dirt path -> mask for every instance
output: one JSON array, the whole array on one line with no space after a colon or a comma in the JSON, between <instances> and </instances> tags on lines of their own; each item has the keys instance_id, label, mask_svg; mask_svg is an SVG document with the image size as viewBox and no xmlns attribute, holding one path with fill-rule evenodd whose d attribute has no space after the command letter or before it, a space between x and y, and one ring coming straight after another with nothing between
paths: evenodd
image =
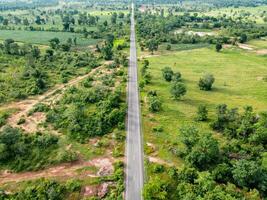
<instances>
[{"instance_id":1,"label":"dirt path","mask_svg":"<svg viewBox=\"0 0 267 200\"><path fill-rule=\"evenodd\" d=\"M93 177L106 176L112 174L114 170L113 168L113 164L114 160L113 159L108 157L103 157L105 158L96 158L92 160L88 161L78 161L70 163L66 163L55 166L47 169L34 172L13 173L5 172L7 171L1 172L0 173L0 185L5 183L12 182L18 182L38 179L41 178L49 178L66 179L74 177ZM97 173L95 173L92 169L87 167L97 168Z\"/></svg>"},{"instance_id":2,"label":"dirt path","mask_svg":"<svg viewBox=\"0 0 267 200\"><path fill-rule=\"evenodd\" d=\"M242 49L251 51L255 49L255 47L251 45L239 43L238 44L237 43L238 47Z\"/></svg>"},{"instance_id":3,"label":"dirt path","mask_svg":"<svg viewBox=\"0 0 267 200\"><path fill-rule=\"evenodd\" d=\"M42 113L35 113L35 114L31 116L27 116L28 112L38 103L42 102L48 104L52 104L62 96L62 92L64 91L71 86L78 84L78 83L92 74L96 71L99 70L99 67L86 74L75 78L69 81L68 83L64 84L59 84L57 85L52 89L41 95L30 97L28 99L18 102L14 102L10 104L2 106L6 109L15 109L19 110L8 118L7 123L13 127L19 127L28 132L42 131L42 129L38 127L39 124L45 121L45 115ZM26 122L20 125L17 124L18 122L23 116L26 120Z\"/></svg>"}]
</instances>

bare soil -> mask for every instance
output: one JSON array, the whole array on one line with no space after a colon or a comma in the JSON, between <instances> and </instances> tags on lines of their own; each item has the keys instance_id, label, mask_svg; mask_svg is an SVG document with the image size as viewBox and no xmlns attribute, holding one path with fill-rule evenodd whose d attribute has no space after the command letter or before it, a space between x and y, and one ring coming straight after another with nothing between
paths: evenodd
<instances>
[{"instance_id":1,"label":"bare soil","mask_svg":"<svg viewBox=\"0 0 267 200\"><path fill-rule=\"evenodd\" d=\"M5 183L12 182L18 182L38 179L41 178L49 178L66 179L74 177L81 177L79 178L88 177L95 177L111 175L114 172L113 165L114 160L110 157L99 157L101 158L96 158L89 161L83 161L81 160L70 163L65 163L39 171L33 172L12 173L7 171L4 171L0 172L0 185ZM90 167L91 166L96 167L98 170L96 174L92 172L89 170L83 171L82 175L78 173L79 169L82 169L86 167Z\"/></svg>"},{"instance_id":2,"label":"bare soil","mask_svg":"<svg viewBox=\"0 0 267 200\"><path fill-rule=\"evenodd\" d=\"M147 157L149 161L150 162L160 164L162 165L173 166L174 164L161 159L156 157L149 156Z\"/></svg>"}]
</instances>

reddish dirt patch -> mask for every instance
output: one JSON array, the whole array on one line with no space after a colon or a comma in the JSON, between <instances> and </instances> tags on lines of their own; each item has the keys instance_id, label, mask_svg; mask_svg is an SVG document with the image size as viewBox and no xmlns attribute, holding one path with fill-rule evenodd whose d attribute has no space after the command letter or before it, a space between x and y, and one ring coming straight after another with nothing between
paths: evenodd
<instances>
[{"instance_id":1,"label":"reddish dirt patch","mask_svg":"<svg viewBox=\"0 0 267 200\"><path fill-rule=\"evenodd\" d=\"M88 177L94 177L110 175L114 171L113 168L113 159L111 158L98 158L88 161L78 161L70 163L66 163L55 166L47 169L34 172L12 173L5 171L0 172L0 184L3 184L9 182L18 182L37 179L42 178L56 178L67 179L75 176L76 177L81 177L79 178ZM96 175L88 170L87 170L81 174L78 173L79 169L82 169L86 167L91 167L89 166L93 166L99 169Z\"/></svg>"},{"instance_id":2,"label":"reddish dirt patch","mask_svg":"<svg viewBox=\"0 0 267 200\"><path fill-rule=\"evenodd\" d=\"M258 50L255 52L259 55L267 55L267 49L260 49L262 50Z\"/></svg>"},{"instance_id":3,"label":"reddish dirt patch","mask_svg":"<svg viewBox=\"0 0 267 200\"><path fill-rule=\"evenodd\" d=\"M163 165L172 166L175 164L171 163L170 163L161 159L156 157L148 156L149 163L150 162L155 163Z\"/></svg>"},{"instance_id":4,"label":"reddish dirt patch","mask_svg":"<svg viewBox=\"0 0 267 200\"><path fill-rule=\"evenodd\" d=\"M141 7L139 9L140 12L144 12L148 9L147 8L145 5L141 5Z\"/></svg>"},{"instance_id":5,"label":"reddish dirt patch","mask_svg":"<svg viewBox=\"0 0 267 200\"><path fill-rule=\"evenodd\" d=\"M103 183L99 185L89 186L85 186L83 196L86 197L97 197L101 198L105 197L108 192L109 188L109 186L113 183L109 182L104 182L106 183Z\"/></svg>"},{"instance_id":6,"label":"reddish dirt patch","mask_svg":"<svg viewBox=\"0 0 267 200\"><path fill-rule=\"evenodd\" d=\"M245 50L251 50L249 51L254 50L255 47L251 46L252 45L238 43L238 47Z\"/></svg>"}]
</instances>

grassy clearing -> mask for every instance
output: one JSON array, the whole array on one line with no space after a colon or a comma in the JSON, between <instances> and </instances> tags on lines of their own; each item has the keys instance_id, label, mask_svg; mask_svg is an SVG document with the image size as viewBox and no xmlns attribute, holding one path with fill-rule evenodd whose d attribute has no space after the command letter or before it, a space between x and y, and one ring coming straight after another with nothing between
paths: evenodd
<instances>
[{"instance_id":1,"label":"grassy clearing","mask_svg":"<svg viewBox=\"0 0 267 200\"><path fill-rule=\"evenodd\" d=\"M164 159L175 163L179 166L182 162L170 152L170 144L175 145L179 143L178 136L178 129L184 124L192 124L196 115L197 107L202 104L208 105L210 120L214 115L215 107L219 104L225 103L231 107L237 107L241 109L246 105L252 105L256 111L260 111L267 110L267 83L264 79L267 75L267 58L247 53L241 50L226 50L217 54L213 48L202 48L189 51L175 51L171 53L148 57L150 64L149 70L152 76L152 83L146 86L144 91L141 92L142 101L143 125L145 141L152 143L156 146L159 156ZM186 84L188 92L184 98L180 101L176 101L171 98L170 91L171 84L163 79L161 69L167 66L171 67L176 72L178 71L182 73L183 82ZM160 98L163 104L163 111L152 115L148 110L146 102L146 95L149 90L157 90ZM213 91L210 92L200 91L198 87L198 79L207 72L213 74L216 80ZM210 132L209 123L194 123L202 131L206 131ZM162 127L164 132L156 132L152 130L156 127ZM215 135L220 139L219 133ZM141 61L138 66L141 68Z\"/></svg>"},{"instance_id":2,"label":"grassy clearing","mask_svg":"<svg viewBox=\"0 0 267 200\"><path fill-rule=\"evenodd\" d=\"M56 32L38 31L34 31L4 30L0 30L0 39L2 40L6 39L11 38L18 42L29 43L47 45L49 44L49 40L56 37L59 38L62 43L67 42L68 38L72 38L76 37L77 39L77 45L81 46L85 46L92 45L96 44L99 40L89 38L87 39L82 36L82 34L73 33L65 32Z\"/></svg>"}]
</instances>

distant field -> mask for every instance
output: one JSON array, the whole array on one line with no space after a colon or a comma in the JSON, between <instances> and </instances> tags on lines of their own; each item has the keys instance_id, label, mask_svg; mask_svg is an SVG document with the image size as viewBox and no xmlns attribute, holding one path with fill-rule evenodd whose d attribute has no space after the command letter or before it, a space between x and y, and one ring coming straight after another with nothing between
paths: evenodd
<instances>
[{"instance_id":1,"label":"distant field","mask_svg":"<svg viewBox=\"0 0 267 200\"><path fill-rule=\"evenodd\" d=\"M92 45L96 44L99 40L88 38L89 39L83 38L82 34L73 33L65 32L56 32L36 31L24 31L4 30L0 30L0 40L11 38L18 42L31 43L37 44L48 45L49 44L49 40L55 37L59 38L61 42L66 42L68 38L72 38L76 37L77 39L77 43L79 46L83 46Z\"/></svg>"},{"instance_id":2,"label":"distant field","mask_svg":"<svg viewBox=\"0 0 267 200\"><path fill-rule=\"evenodd\" d=\"M261 16L262 13L266 12L267 8L267 6L259 6L257 7L243 7L235 8L231 7L227 8L215 9L204 14L213 16L224 15L224 14L228 16L237 17L240 15L242 16L242 19L248 18L247 19L255 21L260 24L263 24L264 22L262 17ZM248 12L252 14L251 15L247 15Z\"/></svg>"},{"instance_id":3,"label":"distant field","mask_svg":"<svg viewBox=\"0 0 267 200\"><path fill-rule=\"evenodd\" d=\"M150 70L152 77L152 83L145 86L145 91L141 92L142 99L143 125L145 141L154 144L159 151L159 156L164 159L173 162L181 166L182 161L177 157L170 153L169 149L169 145L179 143L178 137L179 127L184 124L192 124L196 115L197 107L202 104L208 105L210 119L215 113L215 107L219 104L226 103L230 108L237 107L241 110L246 105L250 105L254 107L257 112L267 110L267 84L266 80L267 74L267 61L265 57L247 53L241 50L236 49L230 50L224 50L220 53L216 53L213 48L207 48L195 49L188 46L187 49L193 49L189 51L165 51L159 56L157 55L148 57L150 64ZM187 95L180 101L176 101L171 98L170 91L171 83L163 81L161 69L167 66L171 67L176 72L178 71L182 73L183 82L187 85ZM155 115L148 111L146 100L146 93L151 90L156 90L163 104L163 110ZM207 92L199 90L198 85L199 78L206 73L212 73L216 78L213 91ZM196 126L204 132L210 132L209 123L196 123ZM163 133L158 133L152 130L156 127L163 127ZM142 65L140 61L139 67Z\"/></svg>"}]
</instances>

